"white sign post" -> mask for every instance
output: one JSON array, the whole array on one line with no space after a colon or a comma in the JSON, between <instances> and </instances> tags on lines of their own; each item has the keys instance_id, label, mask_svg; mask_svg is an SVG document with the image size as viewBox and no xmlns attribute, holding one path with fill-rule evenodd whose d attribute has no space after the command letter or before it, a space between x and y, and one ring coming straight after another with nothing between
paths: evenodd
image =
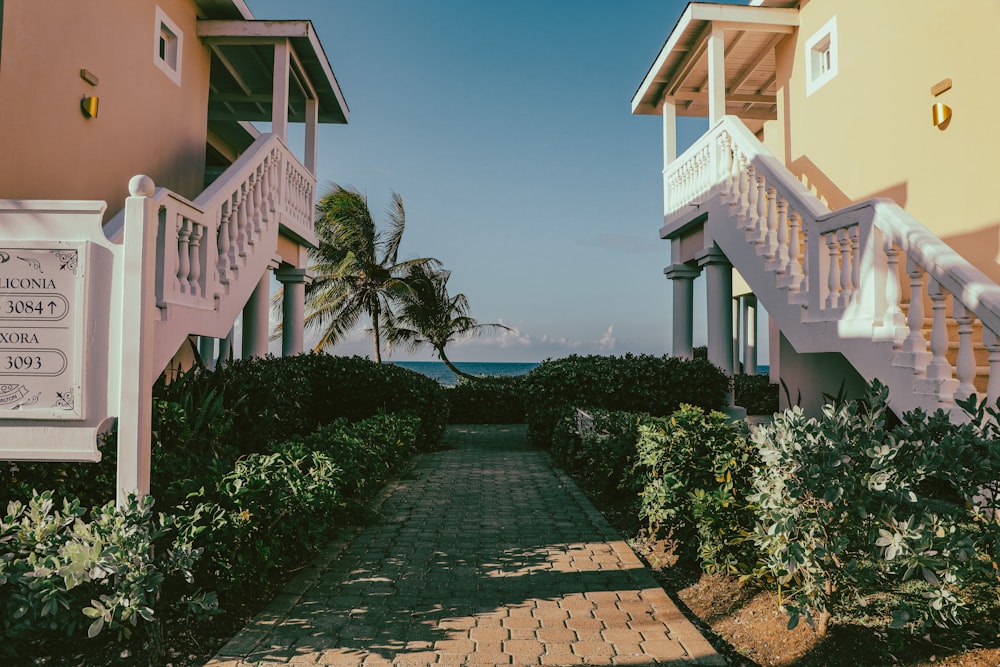
<instances>
[{"instance_id":1,"label":"white sign post","mask_svg":"<svg viewBox=\"0 0 1000 667\"><path fill-rule=\"evenodd\" d=\"M149 476L152 374L152 323L156 313L153 292L155 281L157 206L152 202L153 184L149 177L137 176L129 184L131 195L126 202L123 244L109 242L102 229L105 202L79 201L0 201L0 460L51 461L100 461L98 438L118 421L118 504L130 493L149 493Z\"/></svg>"}]
</instances>

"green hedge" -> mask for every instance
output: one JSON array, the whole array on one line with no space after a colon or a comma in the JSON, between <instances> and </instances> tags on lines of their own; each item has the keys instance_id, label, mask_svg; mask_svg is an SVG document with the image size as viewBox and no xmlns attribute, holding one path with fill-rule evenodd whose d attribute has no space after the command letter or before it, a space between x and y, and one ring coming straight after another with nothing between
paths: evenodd
<instances>
[{"instance_id":1,"label":"green hedge","mask_svg":"<svg viewBox=\"0 0 1000 667\"><path fill-rule=\"evenodd\" d=\"M687 360L674 357L628 354L622 357L574 355L566 358L546 361L527 374L525 382L526 418L530 440L535 446L549 447L556 422L572 407L643 412L656 416L671 414L683 402L709 409L718 409L724 405L730 388L730 379L722 370L702 359Z\"/></svg>"},{"instance_id":2,"label":"green hedge","mask_svg":"<svg viewBox=\"0 0 1000 667\"><path fill-rule=\"evenodd\" d=\"M770 383L769 375L744 375L738 374L733 377L734 400L736 405L746 409L748 415L772 415L779 411L779 385Z\"/></svg>"},{"instance_id":3,"label":"green hedge","mask_svg":"<svg viewBox=\"0 0 1000 667\"><path fill-rule=\"evenodd\" d=\"M265 451L269 445L297 435L310 433L320 426L341 417L354 421L370 417L378 413L407 412L420 417L419 448L432 449L438 445L448 422L448 404L442 387L435 380L392 364L379 364L360 357L335 357L321 352L281 358L267 357L236 361L207 376L211 386L224 386L223 404L228 408L241 403L244 423L234 426L244 451Z\"/></svg>"},{"instance_id":4,"label":"green hedge","mask_svg":"<svg viewBox=\"0 0 1000 667\"><path fill-rule=\"evenodd\" d=\"M524 390L525 376L494 376L478 378L474 380L461 379L457 385L444 388L450 408L449 419L452 424L508 424L525 422Z\"/></svg>"},{"instance_id":5,"label":"green hedge","mask_svg":"<svg viewBox=\"0 0 1000 667\"><path fill-rule=\"evenodd\" d=\"M648 416L641 413L619 411L591 410L582 414L575 409L570 409L554 428L551 455L563 467L584 479L590 488L600 493L608 493L622 489L630 490L634 487L632 475L640 422Z\"/></svg>"}]
</instances>

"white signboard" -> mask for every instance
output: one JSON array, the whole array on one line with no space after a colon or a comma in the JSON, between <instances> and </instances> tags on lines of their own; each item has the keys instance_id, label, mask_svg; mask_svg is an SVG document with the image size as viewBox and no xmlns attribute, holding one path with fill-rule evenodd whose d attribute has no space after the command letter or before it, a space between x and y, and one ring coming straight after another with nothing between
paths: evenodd
<instances>
[{"instance_id":1,"label":"white signboard","mask_svg":"<svg viewBox=\"0 0 1000 667\"><path fill-rule=\"evenodd\" d=\"M85 285L86 278L87 242L42 241L29 244L8 241L0 247L0 419L78 420L83 418L83 402L86 397L82 395Z\"/></svg>"}]
</instances>

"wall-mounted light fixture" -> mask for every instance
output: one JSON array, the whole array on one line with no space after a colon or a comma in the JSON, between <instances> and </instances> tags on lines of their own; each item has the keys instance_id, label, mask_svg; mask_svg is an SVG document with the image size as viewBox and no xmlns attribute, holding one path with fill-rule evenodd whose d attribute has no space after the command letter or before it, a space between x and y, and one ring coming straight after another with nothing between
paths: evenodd
<instances>
[{"instance_id":1,"label":"wall-mounted light fixture","mask_svg":"<svg viewBox=\"0 0 1000 667\"><path fill-rule=\"evenodd\" d=\"M946 104L938 102L932 106L932 119L934 127L940 127L946 124L950 119L952 115L952 108Z\"/></svg>"},{"instance_id":2,"label":"wall-mounted light fixture","mask_svg":"<svg viewBox=\"0 0 1000 667\"><path fill-rule=\"evenodd\" d=\"M81 109L85 117L90 118L96 118L98 114L99 97L95 96L84 96L81 102Z\"/></svg>"},{"instance_id":3,"label":"wall-mounted light fixture","mask_svg":"<svg viewBox=\"0 0 1000 667\"><path fill-rule=\"evenodd\" d=\"M937 102L932 105L932 121L934 126L944 130L952 116L952 108L943 102ZM953 81L949 78L945 78L931 87L930 91L933 96L936 97L951 89Z\"/></svg>"}]
</instances>

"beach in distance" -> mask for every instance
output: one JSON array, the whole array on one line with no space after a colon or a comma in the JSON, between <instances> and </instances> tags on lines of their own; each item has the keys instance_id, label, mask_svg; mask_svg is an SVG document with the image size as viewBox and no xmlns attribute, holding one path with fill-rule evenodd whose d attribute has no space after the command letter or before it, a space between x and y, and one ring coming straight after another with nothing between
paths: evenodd
<instances>
[{"instance_id":1,"label":"beach in distance","mask_svg":"<svg viewBox=\"0 0 1000 667\"><path fill-rule=\"evenodd\" d=\"M525 374L540 364L535 362L456 362L455 366L464 372L476 376L504 376ZM418 372L438 381L441 385L450 386L457 384L457 376L441 362L425 361L394 361L390 363Z\"/></svg>"},{"instance_id":2,"label":"beach in distance","mask_svg":"<svg viewBox=\"0 0 1000 667\"><path fill-rule=\"evenodd\" d=\"M455 366L465 372L475 376L500 376L523 375L540 365L540 362L456 362ZM457 376L448 369L443 362L425 361L394 361L390 363L428 376L445 386L452 386L457 384ZM769 365L758 365L758 374L767 375L769 371Z\"/></svg>"}]
</instances>

